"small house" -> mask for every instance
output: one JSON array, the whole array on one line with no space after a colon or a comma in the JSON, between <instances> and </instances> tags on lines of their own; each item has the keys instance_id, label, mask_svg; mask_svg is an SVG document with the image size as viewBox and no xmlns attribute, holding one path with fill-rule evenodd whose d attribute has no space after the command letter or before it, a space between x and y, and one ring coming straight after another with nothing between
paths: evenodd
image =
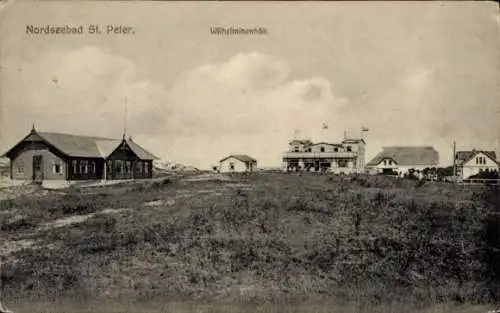
<instances>
[{"instance_id":1,"label":"small house","mask_svg":"<svg viewBox=\"0 0 500 313\"><path fill-rule=\"evenodd\" d=\"M392 146L390 147L384 147L382 151L375 156L371 161L367 163L367 167L372 171L379 173L396 173L399 175L404 175L409 173L411 169L421 172L425 169L439 166L439 154L433 147L427 146Z\"/></svg>"},{"instance_id":2,"label":"small house","mask_svg":"<svg viewBox=\"0 0 500 313\"><path fill-rule=\"evenodd\" d=\"M256 169L257 165L257 160L247 155L231 155L224 158L219 161L219 165L218 170L220 172L252 172Z\"/></svg>"},{"instance_id":3,"label":"small house","mask_svg":"<svg viewBox=\"0 0 500 313\"><path fill-rule=\"evenodd\" d=\"M458 151L455 155L456 173L459 178L465 179L483 172L498 172L500 165L496 157L496 152L492 151L476 150L475 149L471 151Z\"/></svg>"}]
</instances>

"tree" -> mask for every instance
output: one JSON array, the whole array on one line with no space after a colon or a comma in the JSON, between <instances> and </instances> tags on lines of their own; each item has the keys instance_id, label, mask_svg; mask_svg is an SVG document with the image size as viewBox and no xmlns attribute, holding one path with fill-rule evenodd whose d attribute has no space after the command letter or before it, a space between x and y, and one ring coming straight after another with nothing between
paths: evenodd
<instances>
[{"instance_id":1,"label":"tree","mask_svg":"<svg viewBox=\"0 0 500 313\"><path fill-rule=\"evenodd\" d=\"M424 177L427 177L430 173L431 169L429 167L425 167L427 168L423 169L422 174L423 172Z\"/></svg>"},{"instance_id":2,"label":"tree","mask_svg":"<svg viewBox=\"0 0 500 313\"><path fill-rule=\"evenodd\" d=\"M448 166L450 167L438 167L436 170L436 172L438 180L442 180L446 177L454 176L453 175L453 166Z\"/></svg>"}]
</instances>

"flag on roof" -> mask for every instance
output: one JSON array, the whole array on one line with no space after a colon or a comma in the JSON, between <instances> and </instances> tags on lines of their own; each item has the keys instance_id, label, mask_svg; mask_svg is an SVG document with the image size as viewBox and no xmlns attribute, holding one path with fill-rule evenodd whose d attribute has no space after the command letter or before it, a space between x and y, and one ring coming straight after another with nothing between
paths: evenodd
<instances>
[{"instance_id":1,"label":"flag on roof","mask_svg":"<svg viewBox=\"0 0 500 313\"><path fill-rule=\"evenodd\" d=\"M369 131L369 129L365 127L361 127L361 131L365 132L363 131Z\"/></svg>"}]
</instances>

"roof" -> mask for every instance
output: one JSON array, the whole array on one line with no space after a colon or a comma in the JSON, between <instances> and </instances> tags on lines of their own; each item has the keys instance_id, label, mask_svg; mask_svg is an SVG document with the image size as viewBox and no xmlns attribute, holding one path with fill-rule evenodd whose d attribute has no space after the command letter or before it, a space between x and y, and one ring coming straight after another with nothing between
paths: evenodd
<instances>
[{"instance_id":1,"label":"roof","mask_svg":"<svg viewBox=\"0 0 500 313\"><path fill-rule=\"evenodd\" d=\"M311 144L311 146L319 145L323 145L338 146L342 146L342 144L334 143L322 142L319 142Z\"/></svg>"},{"instance_id":2,"label":"roof","mask_svg":"<svg viewBox=\"0 0 500 313\"><path fill-rule=\"evenodd\" d=\"M45 132L39 132L32 130L33 131L20 142L28 139L32 136L37 136L67 156L76 157L106 158L117 149L124 139L120 139L86 136L61 133ZM130 139L125 141L133 152L141 159L146 160L151 160L158 158L144 149ZM6 153L7 155L13 148Z\"/></svg>"},{"instance_id":3,"label":"roof","mask_svg":"<svg viewBox=\"0 0 500 313\"><path fill-rule=\"evenodd\" d=\"M372 165L377 165L385 159L391 159L395 161L397 165L404 166L416 166L429 165L434 166L438 165L439 161L439 154L433 147L427 146L394 146L390 147L384 147L382 152L376 155L371 161L367 163L368 166Z\"/></svg>"},{"instance_id":4,"label":"roof","mask_svg":"<svg viewBox=\"0 0 500 313\"><path fill-rule=\"evenodd\" d=\"M363 139L345 139L341 142L343 143L337 143L321 142L317 142L315 143L310 140L299 140L295 139L289 142L290 145L298 143L298 144L302 144L308 146L312 146L322 144L330 145L335 146L341 146L346 143L353 143L355 144L361 142L365 143Z\"/></svg>"},{"instance_id":5,"label":"roof","mask_svg":"<svg viewBox=\"0 0 500 313\"><path fill-rule=\"evenodd\" d=\"M365 143L364 139L360 138L361 139L353 138L348 139L350 138L346 139L345 139L341 142L346 143L357 143L361 142Z\"/></svg>"},{"instance_id":6,"label":"roof","mask_svg":"<svg viewBox=\"0 0 500 313\"><path fill-rule=\"evenodd\" d=\"M309 145L313 143L312 142L311 140L303 140L293 139L295 140L291 140L289 143L289 144L293 144L296 143Z\"/></svg>"},{"instance_id":7,"label":"roof","mask_svg":"<svg viewBox=\"0 0 500 313\"><path fill-rule=\"evenodd\" d=\"M131 139L127 139L126 142L134 153L141 159L145 160L149 160L160 159L154 155L140 146Z\"/></svg>"},{"instance_id":8,"label":"roof","mask_svg":"<svg viewBox=\"0 0 500 313\"><path fill-rule=\"evenodd\" d=\"M256 163L257 161L257 160L247 155L239 154L235 155L231 155L220 160L220 162L222 162L230 158L234 158L242 162L249 162Z\"/></svg>"},{"instance_id":9,"label":"roof","mask_svg":"<svg viewBox=\"0 0 500 313\"><path fill-rule=\"evenodd\" d=\"M456 160L458 165L461 165L467 162L476 156L477 154L482 153L484 154L497 163L498 163L496 156L496 152L494 151L474 150L470 151L458 151L456 154Z\"/></svg>"}]
</instances>

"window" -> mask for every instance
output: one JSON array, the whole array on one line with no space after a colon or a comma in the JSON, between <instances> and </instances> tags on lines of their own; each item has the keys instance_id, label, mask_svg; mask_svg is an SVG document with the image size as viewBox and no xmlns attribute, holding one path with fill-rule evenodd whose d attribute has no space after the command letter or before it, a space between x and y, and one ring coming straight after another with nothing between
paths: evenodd
<instances>
[{"instance_id":1,"label":"window","mask_svg":"<svg viewBox=\"0 0 500 313\"><path fill-rule=\"evenodd\" d=\"M109 159L106 163L106 171L107 173L111 173L112 171L112 161L110 160Z\"/></svg>"},{"instance_id":2,"label":"window","mask_svg":"<svg viewBox=\"0 0 500 313\"><path fill-rule=\"evenodd\" d=\"M144 164L144 173L147 174L149 173L149 164L150 163L146 162Z\"/></svg>"},{"instance_id":3,"label":"window","mask_svg":"<svg viewBox=\"0 0 500 313\"><path fill-rule=\"evenodd\" d=\"M24 173L24 164L21 162L19 162L17 166L17 173Z\"/></svg>"},{"instance_id":4,"label":"window","mask_svg":"<svg viewBox=\"0 0 500 313\"><path fill-rule=\"evenodd\" d=\"M77 160L72 160L72 165L73 173L79 173L77 165Z\"/></svg>"},{"instance_id":5,"label":"window","mask_svg":"<svg viewBox=\"0 0 500 313\"><path fill-rule=\"evenodd\" d=\"M91 173L95 174L96 172L96 165L95 161L91 161L90 165L91 167L90 172L91 170Z\"/></svg>"},{"instance_id":6,"label":"window","mask_svg":"<svg viewBox=\"0 0 500 313\"><path fill-rule=\"evenodd\" d=\"M476 164L478 164L485 165L486 163L486 158L484 157L477 157L476 160Z\"/></svg>"},{"instance_id":7,"label":"window","mask_svg":"<svg viewBox=\"0 0 500 313\"><path fill-rule=\"evenodd\" d=\"M136 164L137 171L138 173L142 173L143 165L144 164L140 161L139 160Z\"/></svg>"},{"instance_id":8,"label":"window","mask_svg":"<svg viewBox=\"0 0 500 313\"><path fill-rule=\"evenodd\" d=\"M299 152L300 150L299 146L294 146L293 148L293 152Z\"/></svg>"},{"instance_id":9,"label":"window","mask_svg":"<svg viewBox=\"0 0 500 313\"><path fill-rule=\"evenodd\" d=\"M307 148L306 151L307 152L311 152L313 150L311 148Z\"/></svg>"},{"instance_id":10,"label":"window","mask_svg":"<svg viewBox=\"0 0 500 313\"><path fill-rule=\"evenodd\" d=\"M234 162L230 162L229 165L230 170L234 170L235 168Z\"/></svg>"},{"instance_id":11,"label":"window","mask_svg":"<svg viewBox=\"0 0 500 313\"><path fill-rule=\"evenodd\" d=\"M131 161L126 161L125 164L125 173L130 173L131 171Z\"/></svg>"},{"instance_id":12,"label":"window","mask_svg":"<svg viewBox=\"0 0 500 313\"><path fill-rule=\"evenodd\" d=\"M384 160L384 165L387 165L387 160Z\"/></svg>"},{"instance_id":13,"label":"window","mask_svg":"<svg viewBox=\"0 0 500 313\"><path fill-rule=\"evenodd\" d=\"M347 151L350 152L352 151L352 147L351 146L347 146Z\"/></svg>"},{"instance_id":14,"label":"window","mask_svg":"<svg viewBox=\"0 0 500 313\"><path fill-rule=\"evenodd\" d=\"M116 173L121 173L122 171L123 165L123 161L121 160L115 160L114 165L114 169Z\"/></svg>"},{"instance_id":15,"label":"window","mask_svg":"<svg viewBox=\"0 0 500 313\"><path fill-rule=\"evenodd\" d=\"M342 168L346 168L348 165L348 161L346 160L339 160L338 162L338 166Z\"/></svg>"},{"instance_id":16,"label":"window","mask_svg":"<svg viewBox=\"0 0 500 313\"><path fill-rule=\"evenodd\" d=\"M37 156L33 156L34 167L35 171L41 171L42 169L42 156L40 155L35 155Z\"/></svg>"},{"instance_id":17,"label":"window","mask_svg":"<svg viewBox=\"0 0 500 313\"><path fill-rule=\"evenodd\" d=\"M334 152L338 152L339 150L336 146L334 149Z\"/></svg>"},{"instance_id":18,"label":"window","mask_svg":"<svg viewBox=\"0 0 500 313\"><path fill-rule=\"evenodd\" d=\"M58 174L61 173L61 166L60 164L55 162L54 160L52 163L53 170L53 174L54 173Z\"/></svg>"},{"instance_id":19,"label":"window","mask_svg":"<svg viewBox=\"0 0 500 313\"><path fill-rule=\"evenodd\" d=\"M80 172L81 173L87 174L89 171L89 161L87 160L80 160L79 166Z\"/></svg>"},{"instance_id":20,"label":"window","mask_svg":"<svg viewBox=\"0 0 500 313\"><path fill-rule=\"evenodd\" d=\"M320 149L320 152L325 152L325 147L322 146Z\"/></svg>"}]
</instances>

